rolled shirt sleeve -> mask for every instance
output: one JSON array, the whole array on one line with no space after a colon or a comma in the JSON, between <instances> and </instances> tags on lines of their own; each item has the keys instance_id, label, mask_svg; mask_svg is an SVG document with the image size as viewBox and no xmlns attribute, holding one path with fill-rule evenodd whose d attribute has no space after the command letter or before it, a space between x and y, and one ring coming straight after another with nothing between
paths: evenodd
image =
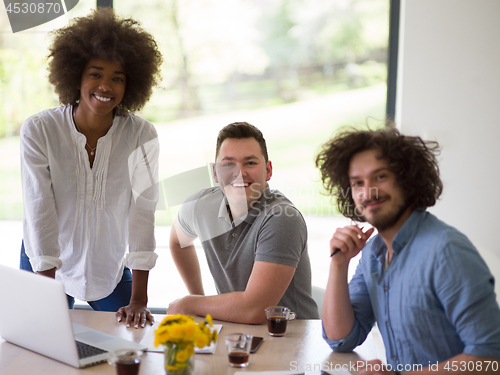
<instances>
[{"instance_id":1,"label":"rolled shirt sleeve","mask_svg":"<svg viewBox=\"0 0 500 375\"><path fill-rule=\"evenodd\" d=\"M44 127L37 126L38 117L34 116L27 120L21 128L20 140L21 154L21 175L23 190L23 222L24 244L26 252L29 258L34 272L43 271L54 268L60 269L62 262L59 258L60 254L60 247L58 242L59 234L58 220L51 178L51 173L49 165L49 152L45 146L45 142L41 141L47 137Z\"/></svg>"},{"instance_id":2,"label":"rolled shirt sleeve","mask_svg":"<svg viewBox=\"0 0 500 375\"><path fill-rule=\"evenodd\" d=\"M375 323L375 319L369 293L364 278L362 268L362 263L363 259L361 259L356 269L355 274L349 283L349 293L355 316L354 324L352 329L348 336L341 340L329 340L326 335L323 328L323 337L334 352L349 352L363 343Z\"/></svg>"},{"instance_id":3,"label":"rolled shirt sleeve","mask_svg":"<svg viewBox=\"0 0 500 375\"><path fill-rule=\"evenodd\" d=\"M132 195L129 216L129 251L125 257L124 264L131 269L142 270L148 271L154 267L158 256L155 252L156 245L154 233L155 219L155 212L159 194L158 174L159 144L156 132L152 127L146 132L146 142L140 144L134 152L129 156L129 164L130 178L132 189Z\"/></svg>"}]
</instances>

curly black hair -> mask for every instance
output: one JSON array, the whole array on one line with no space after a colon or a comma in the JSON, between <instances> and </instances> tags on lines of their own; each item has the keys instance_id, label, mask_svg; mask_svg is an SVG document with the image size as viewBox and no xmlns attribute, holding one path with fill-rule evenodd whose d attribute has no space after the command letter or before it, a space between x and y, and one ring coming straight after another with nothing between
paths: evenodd
<instances>
[{"instance_id":1,"label":"curly black hair","mask_svg":"<svg viewBox=\"0 0 500 375\"><path fill-rule=\"evenodd\" d=\"M357 214L350 189L350 182L348 174L351 159L356 153L377 148L381 151L381 158L389 160L389 165L404 192L407 204L414 209L423 209L433 206L443 191L443 185L439 175L439 169L436 157L441 152L438 143L433 141L424 141L420 137L403 135L392 125L383 129L373 130L360 130L354 129L342 130L333 138L325 144L316 159L316 167L319 168L323 184L328 193L336 198L339 211L346 217L362 222L363 218Z\"/></svg>"},{"instance_id":2,"label":"curly black hair","mask_svg":"<svg viewBox=\"0 0 500 375\"><path fill-rule=\"evenodd\" d=\"M116 16L110 8L99 8L85 17L76 18L71 20L68 26L55 30L51 34L53 38L47 58L49 62L49 82L54 85L57 94L62 105L77 104L80 97L79 87L85 66L93 58L111 60L122 65L126 75L126 87L124 96L118 107L125 110L132 111L141 110L152 95L152 90L161 80L160 69L163 59L153 36L141 28L139 22L130 18L122 19Z\"/></svg>"}]
</instances>

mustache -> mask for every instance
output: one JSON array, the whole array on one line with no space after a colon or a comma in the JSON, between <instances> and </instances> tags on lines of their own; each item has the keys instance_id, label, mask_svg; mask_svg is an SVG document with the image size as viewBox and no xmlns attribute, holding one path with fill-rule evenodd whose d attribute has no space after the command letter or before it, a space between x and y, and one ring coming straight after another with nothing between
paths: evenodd
<instances>
[{"instance_id":1,"label":"mustache","mask_svg":"<svg viewBox=\"0 0 500 375\"><path fill-rule=\"evenodd\" d=\"M386 196L377 196L373 198L369 199L367 199L363 200L360 204L361 206L365 207L370 204L375 203L376 203L385 199L388 198L388 195L384 195Z\"/></svg>"}]
</instances>

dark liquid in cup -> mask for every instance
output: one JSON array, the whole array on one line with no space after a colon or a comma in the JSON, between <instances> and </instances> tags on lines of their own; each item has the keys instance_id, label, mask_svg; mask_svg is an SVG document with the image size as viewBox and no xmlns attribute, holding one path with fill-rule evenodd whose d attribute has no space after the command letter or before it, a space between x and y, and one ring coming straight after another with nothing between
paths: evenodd
<instances>
[{"instance_id":1,"label":"dark liquid in cup","mask_svg":"<svg viewBox=\"0 0 500 375\"><path fill-rule=\"evenodd\" d=\"M245 352L241 351L233 351L228 355L229 357L229 362L236 365L242 365L247 363L249 359L249 355Z\"/></svg>"},{"instance_id":2,"label":"dark liquid in cup","mask_svg":"<svg viewBox=\"0 0 500 375\"><path fill-rule=\"evenodd\" d=\"M277 335L283 335L286 333L287 323L287 319L283 317L280 317L276 316L274 317L268 318L267 322L268 324L268 329L270 333Z\"/></svg>"},{"instance_id":3,"label":"dark liquid in cup","mask_svg":"<svg viewBox=\"0 0 500 375\"><path fill-rule=\"evenodd\" d=\"M128 360L118 360L116 363L117 375L137 375L139 374L139 370L140 360L138 359L130 359Z\"/></svg>"}]
</instances>

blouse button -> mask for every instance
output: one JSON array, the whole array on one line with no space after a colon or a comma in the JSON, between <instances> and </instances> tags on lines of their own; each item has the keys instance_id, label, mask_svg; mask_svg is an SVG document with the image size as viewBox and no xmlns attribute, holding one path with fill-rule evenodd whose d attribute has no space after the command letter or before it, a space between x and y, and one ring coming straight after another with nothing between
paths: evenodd
<instances>
[{"instance_id":1,"label":"blouse button","mask_svg":"<svg viewBox=\"0 0 500 375\"><path fill-rule=\"evenodd\" d=\"M236 237L236 233L232 233L232 236L235 237Z\"/></svg>"}]
</instances>

